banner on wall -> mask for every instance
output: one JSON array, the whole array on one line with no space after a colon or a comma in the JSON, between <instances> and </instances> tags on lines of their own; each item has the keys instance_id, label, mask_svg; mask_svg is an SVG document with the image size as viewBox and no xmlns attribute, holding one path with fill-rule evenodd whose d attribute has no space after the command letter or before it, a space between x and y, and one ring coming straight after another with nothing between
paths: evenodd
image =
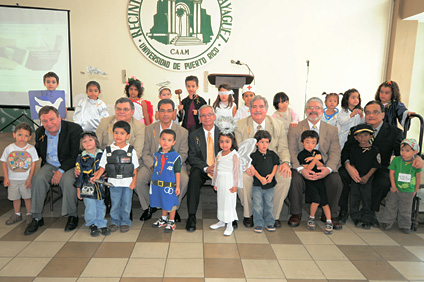
<instances>
[{"instance_id":1,"label":"banner on wall","mask_svg":"<svg viewBox=\"0 0 424 282\"><path fill-rule=\"evenodd\" d=\"M36 91L29 91L28 94L29 98L31 115L31 119L39 119L38 113L41 108L45 106L52 106L58 109L59 113L61 117L66 117L65 94L64 90L56 90L52 91L46 90L40 90Z\"/></svg>"},{"instance_id":2,"label":"banner on wall","mask_svg":"<svg viewBox=\"0 0 424 282\"><path fill-rule=\"evenodd\" d=\"M222 51L227 44L231 35L233 22L232 7L231 1L226 0L130 0L128 7L128 21L129 33L140 52L150 61L154 64L165 69L176 71L190 71L204 66L216 58Z\"/></svg>"}]
</instances>

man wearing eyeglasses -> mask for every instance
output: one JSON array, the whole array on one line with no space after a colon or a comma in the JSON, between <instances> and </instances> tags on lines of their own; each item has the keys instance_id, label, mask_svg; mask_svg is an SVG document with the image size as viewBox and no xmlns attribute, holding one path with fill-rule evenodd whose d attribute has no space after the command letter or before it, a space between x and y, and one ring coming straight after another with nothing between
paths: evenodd
<instances>
[{"instance_id":1,"label":"man wearing eyeglasses","mask_svg":"<svg viewBox=\"0 0 424 282\"><path fill-rule=\"evenodd\" d=\"M381 156L381 168L377 169L373 176L371 210L375 212L379 210L380 204L382 200L387 194L391 186L388 169L392 155L400 156L400 145L403 138L403 132L398 128L383 121L385 115L383 103L374 100L367 103L364 109L365 115L365 122L373 127L375 132L373 143L378 149ZM339 170L343 183L343 191L339 202L340 208L339 221L346 222L348 215L348 201L350 189L350 181L360 182L360 178L357 170L350 164L349 160L351 147L356 142L352 133L355 127L351 127L348 139L342 151L341 159L343 166ZM417 168L422 168L423 164L422 159L417 155L413 162L413 166ZM379 227L379 222L374 214L374 219L371 223L371 227Z\"/></svg>"},{"instance_id":2,"label":"man wearing eyeglasses","mask_svg":"<svg viewBox=\"0 0 424 282\"><path fill-rule=\"evenodd\" d=\"M331 212L331 216L334 230L338 230L342 229L342 225L336 220L338 208L338 203L342 190L342 183L339 174L337 170L340 166L340 158L341 150L339 140L337 127L333 126L321 121L323 113L323 103L321 99L314 97L308 100L305 106L306 119L300 122L297 127L290 127L288 134L288 143L292 165L292 179L289 192L290 206L290 210L291 216L288 222L291 227L296 227L301 223L303 194L305 190L305 185L304 178L310 180L324 179L326 190ZM301 133L306 130L313 130L317 131L320 137L317 147L321 153L324 166L317 168L321 171L316 173L303 167L298 161L297 156L303 149L301 142ZM321 219L325 221L325 217L323 212Z\"/></svg>"},{"instance_id":3,"label":"man wearing eyeglasses","mask_svg":"<svg viewBox=\"0 0 424 282\"><path fill-rule=\"evenodd\" d=\"M180 185L179 204L185 195L187 190L188 177L185 162L188 155L188 131L173 121L173 114L175 109L175 105L173 101L169 99L161 99L158 104L158 113L159 121L147 126L145 132L144 147L142 153L142 158L139 172L137 175L137 183L136 188L141 205L141 207L144 211L139 220L145 221L150 219L157 208L150 207L150 200L149 193L150 183L152 176L154 161L153 157L160 147L159 140L160 133L165 129L172 129L176 134L175 144L173 147L176 152L180 155L183 166L181 167L180 180ZM177 210L175 217L175 222L180 222L181 220Z\"/></svg>"}]
</instances>

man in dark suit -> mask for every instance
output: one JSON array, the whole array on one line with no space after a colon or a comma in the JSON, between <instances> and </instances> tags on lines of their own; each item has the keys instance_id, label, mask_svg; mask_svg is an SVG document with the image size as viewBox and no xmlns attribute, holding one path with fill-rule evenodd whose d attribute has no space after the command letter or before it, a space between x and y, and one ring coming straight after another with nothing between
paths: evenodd
<instances>
[{"instance_id":1,"label":"man in dark suit","mask_svg":"<svg viewBox=\"0 0 424 282\"><path fill-rule=\"evenodd\" d=\"M70 231L75 229L78 223L77 208L77 193L76 189L73 185L75 181L74 170L76 159L80 150L80 136L82 132L81 126L72 122L62 120L57 109L51 106L45 106L39 110L39 116L42 126L36 130L35 139L36 142L35 147L39 156L42 160L40 169L32 180L32 199L31 212L33 216L33 220L27 227L25 231L25 235L30 235L37 231L39 227L44 224L44 220L42 216L43 209L46 196L51 184L60 186L63 194L62 207L62 216L68 215L68 221L65 227L65 231Z\"/></svg>"},{"instance_id":2,"label":"man in dark suit","mask_svg":"<svg viewBox=\"0 0 424 282\"><path fill-rule=\"evenodd\" d=\"M208 153L214 160L219 150L219 144L218 140L219 130L214 124L216 116L215 115L212 107L208 105L203 105L199 110L199 116L202 126L202 127L192 132L189 136L189 142L188 140L189 149L188 160L191 166L191 168L187 191L187 195L188 211L189 215L186 226L186 230L193 233L196 229L196 213L200 197L200 190L205 181L209 179L213 176L214 168L214 163L211 163L208 159ZM212 152L208 152L208 148L207 141L209 134L211 139L213 140L213 156Z\"/></svg>"},{"instance_id":3,"label":"man in dark suit","mask_svg":"<svg viewBox=\"0 0 424 282\"><path fill-rule=\"evenodd\" d=\"M379 101L369 101L364 110L366 123L372 126L375 132L373 144L378 148L381 156L381 167L374 174L374 179L372 185L372 196L371 211L379 211L380 203L390 189L389 166L392 154L400 156L400 144L403 138L403 132L398 128L383 121L385 114L383 104ZM338 217L340 222L345 223L348 217L348 201L350 189L350 183L352 179L356 182L360 181L358 171L350 164L349 160L351 147L356 142L352 133L355 127L351 127L348 139L345 144L342 153L341 159L343 166L339 170L343 183L343 191L339 201L339 205L341 209ZM420 157L415 157L413 167L422 167L422 161ZM378 220L374 216L374 220L371 224L375 227L379 226Z\"/></svg>"}]
</instances>

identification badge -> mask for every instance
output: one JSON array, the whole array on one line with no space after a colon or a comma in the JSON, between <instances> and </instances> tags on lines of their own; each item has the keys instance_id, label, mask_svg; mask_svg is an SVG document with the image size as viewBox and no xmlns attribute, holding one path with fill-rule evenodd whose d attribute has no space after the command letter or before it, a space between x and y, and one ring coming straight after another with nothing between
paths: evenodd
<instances>
[{"instance_id":1,"label":"identification badge","mask_svg":"<svg viewBox=\"0 0 424 282\"><path fill-rule=\"evenodd\" d=\"M400 182L404 182L409 183L411 182L411 174L409 174L399 173L398 177L398 181Z\"/></svg>"}]
</instances>

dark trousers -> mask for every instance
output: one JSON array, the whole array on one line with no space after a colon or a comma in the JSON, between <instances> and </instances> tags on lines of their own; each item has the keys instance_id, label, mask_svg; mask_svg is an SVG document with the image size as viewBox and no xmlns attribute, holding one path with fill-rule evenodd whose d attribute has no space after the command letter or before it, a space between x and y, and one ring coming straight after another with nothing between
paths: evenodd
<instances>
[{"instance_id":1,"label":"dark trousers","mask_svg":"<svg viewBox=\"0 0 424 282\"><path fill-rule=\"evenodd\" d=\"M202 186L210 177L202 170L196 167L191 168L187 190L187 201L188 211L189 215L195 215L196 213L200 198L200 190Z\"/></svg>"},{"instance_id":2,"label":"dark trousers","mask_svg":"<svg viewBox=\"0 0 424 282\"><path fill-rule=\"evenodd\" d=\"M303 177L296 169L292 169L292 178L289 191L288 196L290 200L290 214L301 214L302 210L303 194L305 190L305 182ZM341 179L338 172L334 172L325 177L324 179L327 196L330 207L331 213L331 217L333 218L337 216L339 199L343 188Z\"/></svg>"},{"instance_id":3,"label":"dark trousers","mask_svg":"<svg viewBox=\"0 0 424 282\"><path fill-rule=\"evenodd\" d=\"M372 189L372 194L371 211L379 211L380 204L387 194L390 189L391 183L390 185L389 170L386 168L380 168L373 174ZM350 190L350 184L352 180L350 176L344 166L339 169L339 173L343 183L343 191L339 201L339 206L343 209L347 209Z\"/></svg>"},{"instance_id":4,"label":"dark trousers","mask_svg":"<svg viewBox=\"0 0 424 282\"><path fill-rule=\"evenodd\" d=\"M369 223L373 220L375 212L371 211L372 195L372 184L373 178L372 176L366 184L354 183L356 182L352 181L351 186L350 210L349 212L352 220L358 220ZM362 202L362 208L360 208Z\"/></svg>"}]
</instances>

